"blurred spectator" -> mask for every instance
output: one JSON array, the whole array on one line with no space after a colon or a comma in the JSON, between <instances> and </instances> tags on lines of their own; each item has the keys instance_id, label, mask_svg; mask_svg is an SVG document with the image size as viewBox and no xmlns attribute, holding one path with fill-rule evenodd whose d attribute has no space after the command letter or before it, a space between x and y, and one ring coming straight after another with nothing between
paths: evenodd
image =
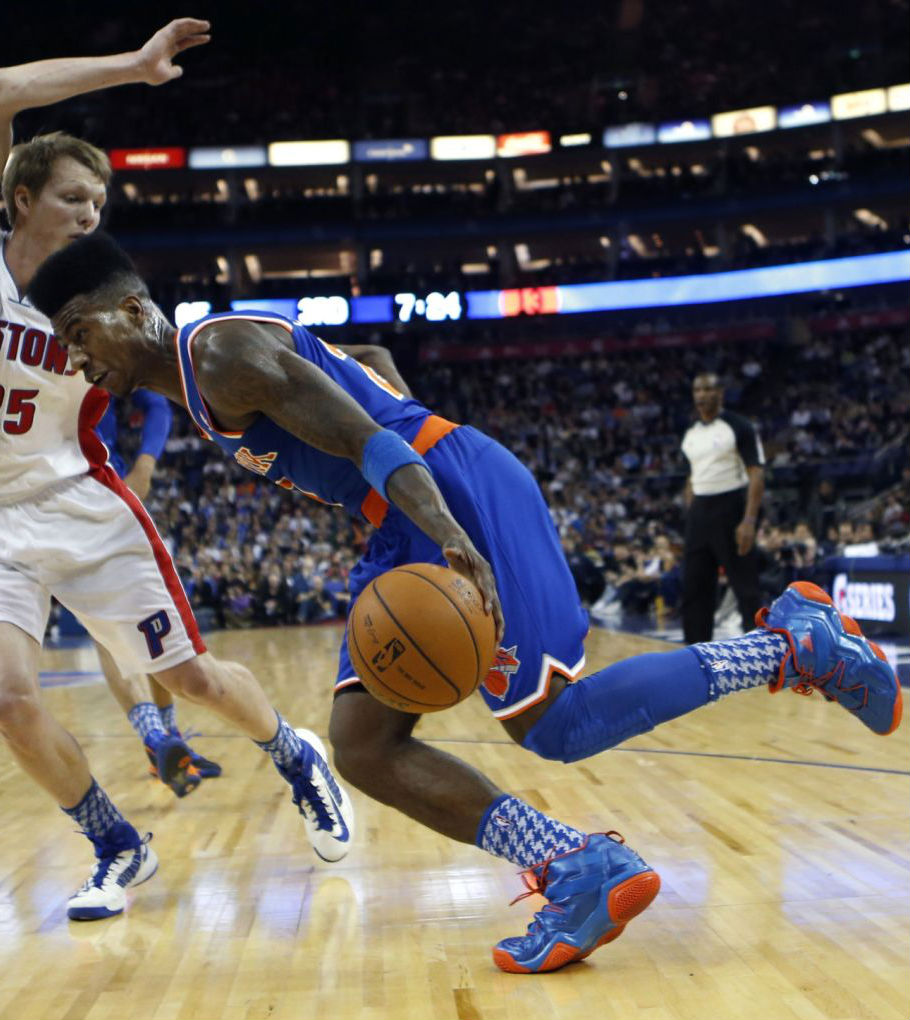
<instances>
[{"instance_id":1,"label":"blurred spectator","mask_svg":"<svg viewBox=\"0 0 910 1020\"><path fill-rule=\"evenodd\" d=\"M270 569L265 579L261 581L258 587L254 604L254 619L257 624L263 626L274 626L291 622L291 600L287 582L277 566Z\"/></svg>"}]
</instances>

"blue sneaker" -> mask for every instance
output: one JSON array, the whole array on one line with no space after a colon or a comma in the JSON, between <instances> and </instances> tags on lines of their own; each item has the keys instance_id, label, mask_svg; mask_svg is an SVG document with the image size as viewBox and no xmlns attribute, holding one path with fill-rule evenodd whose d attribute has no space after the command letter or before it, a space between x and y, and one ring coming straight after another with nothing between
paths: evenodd
<instances>
[{"instance_id":1,"label":"blue sneaker","mask_svg":"<svg viewBox=\"0 0 910 1020\"><path fill-rule=\"evenodd\" d=\"M201 776L193 764L191 749L180 735L167 734L152 744L145 744L145 750L151 764L150 772L168 786L180 799L197 788L201 781Z\"/></svg>"},{"instance_id":2,"label":"blue sneaker","mask_svg":"<svg viewBox=\"0 0 910 1020\"><path fill-rule=\"evenodd\" d=\"M866 638L855 620L838 612L825 590L809 582L792 582L769 608L760 609L756 617L756 624L786 637L789 649L780 667L778 679L769 686L772 694L786 686L800 694L809 695L816 689L829 701L837 701L877 734L888 735L899 726L902 714L902 697L899 683L881 648Z\"/></svg>"},{"instance_id":3,"label":"blue sneaker","mask_svg":"<svg viewBox=\"0 0 910 1020\"><path fill-rule=\"evenodd\" d=\"M222 768L220 764L206 758L197 752L194 748L190 747L191 757L191 765L202 779L216 778L222 776Z\"/></svg>"},{"instance_id":4,"label":"blue sneaker","mask_svg":"<svg viewBox=\"0 0 910 1020\"><path fill-rule=\"evenodd\" d=\"M118 849L117 845L103 844L94 839L97 861L92 873L83 885L68 901L67 914L70 920L96 920L121 914L126 906L125 888L143 883L154 875L158 866L158 857L149 845L152 834L148 833L138 844ZM129 826L133 843L139 835Z\"/></svg>"},{"instance_id":5,"label":"blue sneaker","mask_svg":"<svg viewBox=\"0 0 910 1020\"><path fill-rule=\"evenodd\" d=\"M535 915L526 935L504 939L493 948L493 960L499 968L510 973L532 973L552 971L586 957L596 949L621 935L627 923L650 905L660 889L660 878L636 853L627 847L619 833L591 834L582 846L550 859L521 874L528 890L514 901L536 893L544 895L550 902Z\"/></svg>"},{"instance_id":6,"label":"blue sneaker","mask_svg":"<svg viewBox=\"0 0 910 1020\"><path fill-rule=\"evenodd\" d=\"M169 730L168 735L182 740L186 745L190 753L190 763L201 779L216 778L222 776L222 768L220 764L206 758L200 754L188 743L193 736L198 736L198 733L182 733L178 730ZM150 772L153 776L158 777L157 756L152 746L146 745L146 752L150 762Z\"/></svg>"},{"instance_id":7,"label":"blue sneaker","mask_svg":"<svg viewBox=\"0 0 910 1020\"><path fill-rule=\"evenodd\" d=\"M292 800L303 817L308 836L317 855L326 862L340 861L349 851L354 831L354 818L353 807L346 791L339 785L328 764L326 750L320 738L311 731L302 728L294 730L302 742L300 757L292 769L277 768L293 788Z\"/></svg>"}]
</instances>

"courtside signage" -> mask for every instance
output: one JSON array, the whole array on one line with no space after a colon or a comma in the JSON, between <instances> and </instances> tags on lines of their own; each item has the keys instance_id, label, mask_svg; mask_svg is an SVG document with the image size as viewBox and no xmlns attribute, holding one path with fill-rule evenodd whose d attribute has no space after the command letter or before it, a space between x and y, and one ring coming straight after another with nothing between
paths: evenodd
<instances>
[{"instance_id":1,"label":"courtside signage","mask_svg":"<svg viewBox=\"0 0 910 1020\"><path fill-rule=\"evenodd\" d=\"M386 139L354 142L353 150L354 160L360 162L395 162L421 160L427 159L429 152L429 147L426 139Z\"/></svg>"},{"instance_id":2,"label":"courtside signage","mask_svg":"<svg viewBox=\"0 0 910 1020\"><path fill-rule=\"evenodd\" d=\"M778 128L788 129L828 122L832 119L830 106L829 102L820 102L804 103L798 106L794 105L779 108L778 114Z\"/></svg>"},{"instance_id":3,"label":"courtside signage","mask_svg":"<svg viewBox=\"0 0 910 1020\"><path fill-rule=\"evenodd\" d=\"M273 166L335 165L350 162L350 143L346 140L272 142L268 147L268 163Z\"/></svg>"},{"instance_id":4,"label":"courtside signage","mask_svg":"<svg viewBox=\"0 0 910 1020\"><path fill-rule=\"evenodd\" d=\"M182 147L165 147L161 148L119 149L110 149L109 156L112 168L116 170L146 170L176 168L183 168L186 164L186 149Z\"/></svg>"},{"instance_id":5,"label":"courtside signage","mask_svg":"<svg viewBox=\"0 0 910 1020\"><path fill-rule=\"evenodd\" d=\"M887 100L885 88L877 88L835 95L831 97L831 105L832 115L835 120L849 119L886 113L887 107Z\"/></svg>"},{"instance_id":6,"label":"courtside signage","mask_svg":"<svg viewBox=\"0 0 910 1020\"><path fill-rule=\"evenodd\" d=\"M714 115L711 120L713 133L716 137L726 137L764 132L773 130L777 124L776 108L771 105L726 112Z\"/></svg>"},{"instance_id":7,"label":"courtside signage","mask_svg":"<svg viewBox=\"0 0 910 1020\"><path fill-rule=\"evenodd\" d=\"M189 166L194 169L237 168L259 167L267 165L267 156L266 149L261 146L240 146L238 147L198 147L189 149Z\"/></svg>"},{"instance_id":8,"label":"courtside signage","mask_svg":"<svg viewBox=\"0 0 910 1020\"><path fill-rule=\"evenodd\" d=\"M436 136L430 140L430 150L432 158L436 160L454 160L487 159L493 158L496 153L496 138L492 135L464 135L460 136Z\"/></svg>"}]
</instances>

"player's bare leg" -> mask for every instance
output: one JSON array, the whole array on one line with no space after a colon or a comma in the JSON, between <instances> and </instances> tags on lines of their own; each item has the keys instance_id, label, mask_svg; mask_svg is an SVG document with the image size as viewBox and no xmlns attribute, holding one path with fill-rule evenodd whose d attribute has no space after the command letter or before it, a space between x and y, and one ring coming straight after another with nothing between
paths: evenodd
<instances>
[{"instance_id":1,"label":"player's bare leg","mask_svg":"<svg viewBox=\"0 0 910 1020\"><path fill-rule=\"evenodd\" d=\"M481 820L488 807L502 792L486 777L464 761L414 738L412 732L420 716L401 712L382 704L365 691L355 690L338 695L333 706L330 725L330 739L334 749L336 767L343 778L372 798L393 807L431 829L461 842L474 843Z\"/></svg>"},{"instance_id":2,"label":"player's bare leg","mask_svg":"<svg viewBox=\"0 0 910 1020\"><path fill-rule=\"evenodd\" d=\"M198 785L198 780L219 776L222 770L220 766L198 754L189 744L177 727L173 695L150 676L139 674L124 676L111 655L101 644L95 644L105 678L112 693L140 738L153 775L170 787L179 796L184 796ZM190 766L181 768L180 763L188 756Z\"/></svg>"},{"instance_id":3,"label":"player's bare leg","mask_svg":"<svg viewBox=\"0 0 910 1020\"><path fill-rule=\"evenodd\" d=\"M325 749L317 735L307 730L294 730L271 705L253 674L241 664L217 660L206 652L176 666L154 674L159 683L172 693L207 708L251 738L271 756L279 772L292 787L294 801L303 816L309 838L317 854L327 861L338 861L347 854L353 834L353 810L347 794L338 784L327 763Z\"/></svg>"},{"instance_id":4,"label":"player's bare leg","mask_svg":"<svg viewBox=\"0 0 910 1020\"><path fill-rule=\"evenodd\" d=\"M38 682L38 662L40 646L33 638L13 624L0 622L0 730L13 756L25 772L49 793L61 807L72 807L84 796L92 781L86 758L74 737L64 729L42 704Z\"/></svg>"},{"instance_id":5,"label":"player's bare leg","mask_svg":"<svg viewBox=\"0 0 910 1020\"><path fill-rule=\"evenodd\" d=\"M363 792L450 838L470 843L527 869L528 881L560 909L540 911L533 935L501 941L494 949L494 960L504 971L525 972L553 970L582 957L621 934L627 922L651 903L659 888L659 877L633 852L609 835L587 835L543 814L519 798L505 795L488 779L462 760L414 739L412 733L418 717L383 706L365 691L355 690L339 694L334 701L330 730L338 772Z\"/></svg>"},{"instance_id":6,"label":"player's bare leg","mask_svg":"<svg viewBox=\"0 0 910 1020\"><path fill-rule=\"evenodd\" d=\"M169 691L156 681L153 676L149 676L148 681L153 700L159 709L168 709L174 705L174 700L173 696Z\"/></svg>"},{"instance_id":7,"label":"player's bare leg","mask_svg":"<svg viewBox=\"0 0 910 1020\"><path fill-rule=\"evenodd\" d=\"M97 860L93 873L85 884L68 902L68 916L72 919L94 919L120 913L125 905L124 887L141 883L153 875L157 867L157 857L148 845L148 837L143 838L123 817L91 776L86 758L74 737L61 726L41 703L38 679L39 643L14 624L0 622L0 732L20 767L45 790L76 823L93 843Z\"/></svg>"},{"instance_id":8,"label":"player's bare leg","mask_svg":"<svg viewBox=\"0 0 910 1020\"><path fill-rule=\"evenodd\" d=\"M182 733L177 721L176 706L173 695L152 676L148 675L147 680L154 704L158 709L162 724L168 733L186 740L191 752L192 765L203 779L220 777L222 773L222 768L220 764L203 756L196 748L189 744L190 735Z\"/></svg>"},{"instance_id":9,"label":"player's bare leg","mask_svg":"<svg viewBox=\"0 0 910 1020\"><path fill-rule=\"evenodd\" d=\"M239 663L218 660L206 652L169 669L154 674L154 678L168 691L189 701L204 706L257 742L268 742L276 733L276 713L258 682L250 671Z\"/></svg>"}]
</instances>

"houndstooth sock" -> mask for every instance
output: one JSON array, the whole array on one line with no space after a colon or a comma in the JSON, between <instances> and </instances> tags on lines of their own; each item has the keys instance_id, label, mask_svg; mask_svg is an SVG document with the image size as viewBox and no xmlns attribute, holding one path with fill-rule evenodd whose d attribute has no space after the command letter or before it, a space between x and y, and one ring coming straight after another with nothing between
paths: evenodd
<instances>
[{"instance_id":1,"label":"houndstooth sock","mask_svg":"<svg viewBox=\"0 0 910 1020\"><path fill-rule=\"evenodd\" d=\"M780 666L788 650L788 643L782 635L763 629L758 629L741 636L724 640L700 643L690 646L701 662L708 680L708 697L711 702L725 695L749 688L767 684L777 679Z\"/></svg>"},{"instance_id":2,"label":"houndstooth sock","mask_svg":"<svg viewBox=\"0 0 910 1020\"><path fill-rule=\"evenodd\" d=\"M144 743L154 749L156 745L166 734L162 722L158 707L151 702L136 704L127 715L131 724Z\"/></svg>"},{"instance_id":3,"label":"houndstooth sock","mask_svg":"<svg viewBox=\"0 0 910 1020\"><path fill-rule=\"evenodd\" d=\"M93 777L91 787L79 803L71 808L61 809L78 824L83 832L96 844L96 851L106 844L115 844L105 848L112 851L138 846L140 839L135 829L128 823Z\"/></svg>"},{"instance_id":4,"label":"houndstooth sock","mask_svg":"<svg viewBox=\"0 0 910 1020\"><path fill-rule=\"evenodd\" d=\"M278 728L274 737L266 742L256 742L263 750L270 754L276 765L281 769L288 770L295 766L300 759L301 749L305 746L291 726L276 712L278 720Z\"/></svg>"},{"instance_id":5,"label":"houndstooth sock","mask_svg":"<svg viewBox=\"0 0 910 1020\"><path fill-rule=\"evenodd\" d=\"M553 856L581 846L587 838L585 834L546 815L515 796L503 795L492 803L485 813L478 828L476 846L522 867L530 868Z\"/></svg>"}]
</instances>

